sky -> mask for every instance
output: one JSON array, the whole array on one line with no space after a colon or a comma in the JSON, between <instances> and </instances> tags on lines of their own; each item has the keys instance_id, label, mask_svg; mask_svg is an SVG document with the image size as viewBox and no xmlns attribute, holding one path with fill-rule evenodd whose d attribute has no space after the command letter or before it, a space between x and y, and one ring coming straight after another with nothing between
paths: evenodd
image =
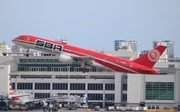
<instances>
[{"instance_id":1,"label":"sky","mask_svg":"<svg viewBox=\"0 0 180 112\"><path fill-rule=\"evenodd\" d=\"M33 35L53 40L68 37L68 43L72 45L87 49L94 48L100 50L110 51L114 50L114 40L134 40L138 42L138 51L147 50L152 49L152 41L157 41L170 40L175 42L175 57L180 57L180 0L13 0L0 0L0 42L5 41L7 45L11 46L14 44L10 41L14 38L20 35L25 34Z\"/></svg>"}]
</instances>

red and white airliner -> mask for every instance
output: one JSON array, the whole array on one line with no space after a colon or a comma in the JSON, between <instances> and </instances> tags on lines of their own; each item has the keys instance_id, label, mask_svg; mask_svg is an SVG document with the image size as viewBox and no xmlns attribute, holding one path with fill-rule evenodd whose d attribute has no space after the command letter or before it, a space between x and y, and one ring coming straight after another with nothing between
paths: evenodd
<instances>
[{"instance_id":1,"label":"red and white airliner","mask_svg":"<svg viewBox=\"0 0 180 112\"><path fill-rule=\"evenodd\" d=\"M27 55L25 56L29 56L29 49L33 49L38 50L52 54L57 55L59 55L59 58L60 62L67 64L74 64L79 62L82 68L82 72L88 72L89 70L88 68L92 66L106 68L118 72L130 73L137 74L158 74L159 70L153 68L154 65L167 47L162 45L157 46L157 47L138 58L132 61L112 56L98 52L77 47L69 45L66 43L54 41L42 38L36 36L26 35L21 35L16 38L13 39L12 42L27 49Z\"/></svg>"}]
</instances>

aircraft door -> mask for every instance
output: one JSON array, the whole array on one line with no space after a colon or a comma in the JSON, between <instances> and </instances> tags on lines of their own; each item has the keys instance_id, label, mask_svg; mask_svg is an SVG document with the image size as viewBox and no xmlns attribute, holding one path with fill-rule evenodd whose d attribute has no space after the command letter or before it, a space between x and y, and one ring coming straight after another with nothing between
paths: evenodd
<instances>
[{"instance_id":1,"label":"aircraft door","mask_svg":"<svg viewBox=\"0 0 180 112\"><path fill-rule=\"evenodd\" d=\"M129 68L132 69L133 69L133 63L130 63Z\"/></svg>"}]
</instances>

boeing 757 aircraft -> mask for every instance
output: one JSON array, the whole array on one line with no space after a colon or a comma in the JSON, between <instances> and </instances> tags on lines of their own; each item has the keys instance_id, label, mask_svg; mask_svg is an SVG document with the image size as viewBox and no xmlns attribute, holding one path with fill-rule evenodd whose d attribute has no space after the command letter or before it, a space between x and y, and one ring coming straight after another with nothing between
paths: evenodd
<instances>
[{"instance_id":1,"label":"boeing 757 aircraft","mask_svg":"<svg viewBox=\"0 0 180 112\"><path fill-rule=\"evenodd\" d=\"M45 52L56 55L60 56L59 57L60 62L67 64L73 64L80 63L80 64L82 68L82 72L88 72L90 67L93 66L98 67L105 68L118 72L130 73L137 74L158 74L159 70L153 68L154 65L167 47L162 45L157 46L157 47L138 58L132 61L112 56L94 51L81 48L69 45L66 43L54 41L42 38L36 36L26 35L21 35L13 39L12 42L27 49L27 53L26 55L28 58L29 54L29 49L33 49Z\"/></svg>"}]
</instances>

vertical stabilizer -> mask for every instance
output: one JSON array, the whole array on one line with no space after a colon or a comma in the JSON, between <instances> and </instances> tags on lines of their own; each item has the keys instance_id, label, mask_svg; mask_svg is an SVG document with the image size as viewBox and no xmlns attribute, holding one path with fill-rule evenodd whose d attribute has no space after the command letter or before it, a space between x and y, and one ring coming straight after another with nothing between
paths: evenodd
<instances>
[{"instance_id":1,"label":"vertical stabilizer","mask_svg":"<svg viewBox=\"0 0 180 112\"><path fill-rule=\"evenodd\" d=\"M9 94L13 94L12 84L10 74L9 75L9 79L8 77L9 81Z\"/></svg>"},{"instance_id":2,"label":"vertical stabilizer","mask_svg":"<svg viewBox=\"0 0 180 112\"><path fill-rule=\"evenodd\" d=\"M138 58L133 61L134 62L147 67L152 68L159 58L163 53L167 47L162 45L160 45L158 46L145 54L142 56Z\"/></svg>"}]
</instances>

